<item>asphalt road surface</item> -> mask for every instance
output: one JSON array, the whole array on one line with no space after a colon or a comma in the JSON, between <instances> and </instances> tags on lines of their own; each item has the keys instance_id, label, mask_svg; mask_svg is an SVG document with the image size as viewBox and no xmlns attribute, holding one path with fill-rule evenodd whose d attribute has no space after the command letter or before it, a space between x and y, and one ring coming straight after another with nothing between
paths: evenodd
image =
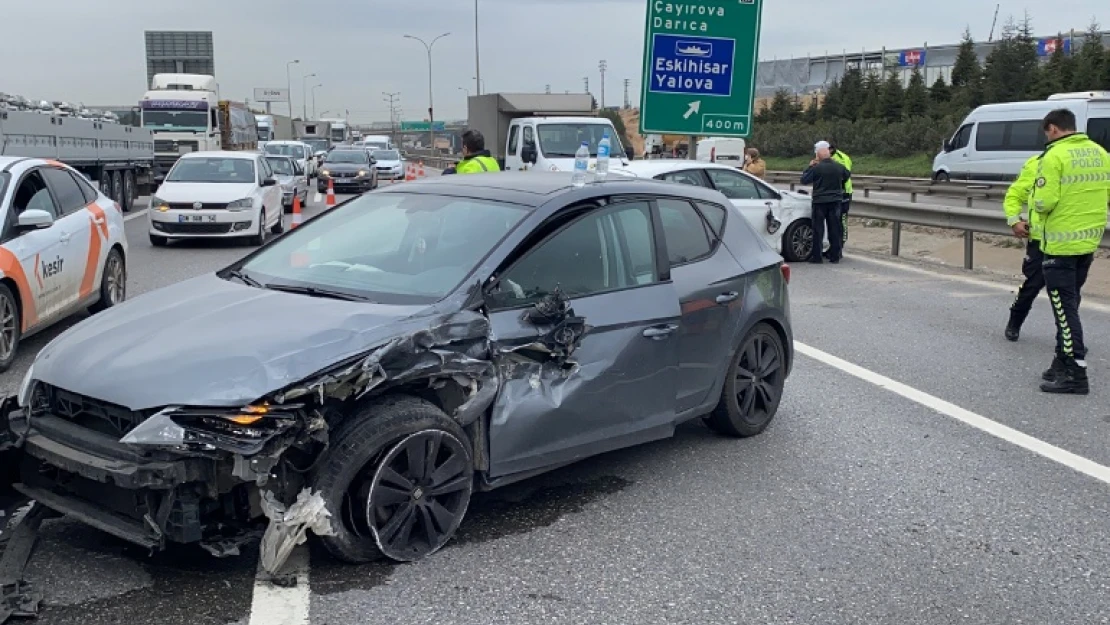
<instances>
[{"instance_id":1,"label":"asphalt road surface","mask_svg":"<svg viewBox=\"0 0 1110 625\"><path fill-rule=\"evenodd\" d=\"M790 295L799 356L775 422L762 436L740 441L721 438L695 423L682 426L676 438L606 455L476 498L456 540L429 560L407 565L345 566L310 548L298 587L278 590L255 582L257 550L220 561L187 547L154 556L64 518L47 522L27 573L48 603L37 623L94 625L141 620L146 625L540 624L776 624L837 625L1110 623L1110 550L1105 546L1110 507L1110 390L1110 305L1086 297L1083 310L1093 388L1089 397L1049 397L1037 391L1040 373L1051 360L1053 332L1047 302L1039 301L1020 342L1010 344L1001 336L1013 287L981 277L856 255L837 266L795 265ZM147 241L145 219L128 221L131 296L224 266L247 248L192 244L155 249ZM27 341L23 360L0 380L7 391L16 386L29 359L57 330Z\"/></svg>"}]
</instances>

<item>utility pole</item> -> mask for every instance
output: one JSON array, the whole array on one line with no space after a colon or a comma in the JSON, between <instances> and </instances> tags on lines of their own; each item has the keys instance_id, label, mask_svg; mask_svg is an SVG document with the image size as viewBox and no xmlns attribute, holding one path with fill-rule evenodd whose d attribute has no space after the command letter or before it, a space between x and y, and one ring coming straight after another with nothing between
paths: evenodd
<instances>
[{"instance_id":1,"label":"utility pole","mask_svg":"<svg viewBox=\"0 0 1110 625\"><path fill-rule=\"evenodd\" d=\"M601 79L600 108L605 110L605 75L607 68L607 64L605 60L601 60L599 63L599 68Z\"/></svg>"},{"instance_id":2,"label":"utility pole","mask_svg":"<svg viewBox=\"0 0 1110 625\"><path fill-rule=\"evenodd\" d=\"M396 134L395 100L399 99L400 92L396 92L392 93L383 93L386 97L385 99L389 104L389 109L391 129L391 138L394 144L399 144Z\"/></svg>"},{"instance_id":3,"label":"utility pole","mask_svg":"<svg viewBox=\"0 0 1110 625\"><path fill-rule=\"evenodd\" d=\"M584 86L585 88L584 92L588 94L590 93L589 84L589 80L588 76L583 78L584 82Z\"/></svg>"},{"instance_id":4,"label":"utility pole","mask_svg":"<svg viewBox=\"0 0 1110 625\"><path fill-rule=\"evenodd\" d=\"M478 0L475 0L475 5L474 9L475 13L475 67L476 95L482 95L482 84L480 72L480 57L479 34L479 27Z\"/></svg>"},{"instance_id":5,"label":"utility pole","mask_svg":"<svg viewBox=\"0 0 1110 625\"><path fill-rule=\"evenodd\" d=\"M550 84L547 84L545 87L545 93L547 94L551 94L551 88Z\"/></svg>"},{"instance_id":6,"label":"utility pole","mask_svg":"<svg viewBox=\"0 0 1110 625\"><path fill-rule=\"evenodd\" d=\"M624 108L627 109L631 108L629 95L630 79L625 78L623 82L624 84Z\"/></svg>"}]
</instances>

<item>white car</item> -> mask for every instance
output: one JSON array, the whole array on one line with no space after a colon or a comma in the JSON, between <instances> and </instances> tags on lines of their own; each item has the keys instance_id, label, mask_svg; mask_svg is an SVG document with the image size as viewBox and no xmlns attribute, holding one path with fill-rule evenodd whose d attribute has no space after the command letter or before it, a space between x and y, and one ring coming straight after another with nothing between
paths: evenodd
<instances>
[{"instance_id":1,"label":"white car","mask_svg":"<svg viewBox=\"0 0 1110 625\"><path fill-rule=\"evenodd\" d=\"M95 312L117 305L126 299L126 261L128 249L121 206L93 187L85 176L56 161L33 158L0 157L0 200L6 226L0 250L0 371L7 370L14 361L21 340L86 307Z\"/></svg>"},{"instance_id":2,"label":"white car","mask_svg":"<svg viewBox=\"0 0 1110 625\"><path fill-rule=\"evenodd\" d=\"M308 180L298 162L291 157L267 155L266 158L282 190L282 203L285 213L293 213L294 198L299 198L302 207L307 206L309 185Z\"/></svg>"},{"instance_id":3,"label":"white car","mask_svg":"<svg viewBox=\"0 0 1110 625\"><path fill-rule=\"evenodd\" d=\"M276 155L289 156L299 163L305 172L306 176L310 179L316 176L317 168L317 161L312 147L306 143L298 141L271 141L266 143L264 148L260 147L267 155Z\"/></svg>"},{"instance_id":4,"label":"white car","mask_svg":"<svg viewBox=\"0 0 1110 625\"><path fill-rule=\"evenodd\" d=\"M403 180L405 177L404 165L401 155L398 150L392 149L378 149L373 151L371 155L376 161L375 166L378 172L379 179L398 180Z\"/></svg>"},{"instance_id":5,"label":"white car","mask_svg":"<svg viewBox=\"0 0 1110 625\"><path fill-rule=\"evenodd\" d=\"M252 245L263 245L267 232L278 234L284 231L284 216L282 208L282 190L265 155L258 152L213 151L188 153L181 156L150 200L149 219L150 223L149 238L154 246L164 246L172 239L198 238L247 239Z\"/></svg>"},{"instance_id":6,"label":"white car","mask_svg":"<svg viewBox=\"0 0 1110 625\"><path fill-rule=\"evenodd\" d=\"M734 167L692 160L661 159L636 161L610 169L613 174L662 180L716 189L725 195L760 235L789 262L799 262L807 259L812 249L811 198L805 194L778 189L755 177ZM822 248L828 248L827 232Z\"/></svg>"}]
</instances>

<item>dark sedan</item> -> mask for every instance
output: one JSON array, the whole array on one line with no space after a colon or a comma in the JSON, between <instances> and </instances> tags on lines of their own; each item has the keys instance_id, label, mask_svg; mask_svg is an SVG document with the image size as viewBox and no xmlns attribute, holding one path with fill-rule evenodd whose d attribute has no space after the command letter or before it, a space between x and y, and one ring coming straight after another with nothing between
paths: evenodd
<instances>
[{"instance_id":1,"label":"dark sedan","mask_svg":"<svg viewBox=\"0 0 1110 625\"><path fill-rule=\"evenodd\" d=\"M471 495L608 451L672 436L678 423L699 418L722 435L742 437L760 434L774 418L794 356L788 297L789 268L717 191L661 182L619 179L573 187L570 174L508 173L497 176L453 176L392 187L345 202L222 270L132 299L66 331L40 352L18 394L3 403L20 464L19 491L45 505L150 549L197 541L215 551L248 539L266 518L301 515L335 557L354 563L384 556L410 562L446 545L463 520ZM263 538L263 565L294 532L275 520Z\"/></svg>"},{"instance_id":2,"label":"dark sedan","mask_svg":"<svg viewBox=\"0 0 1110 625\"><path fill-rule=\"evenodd\" d=\"M320 167L317 179L318 191L322 192L326 191L330 180L337 192L341 190L361 193L378 187L378 175L374 165L374 161L366 150L359 148L341 147L334 149L328 153Z\"/></svg>"}]
</instances>

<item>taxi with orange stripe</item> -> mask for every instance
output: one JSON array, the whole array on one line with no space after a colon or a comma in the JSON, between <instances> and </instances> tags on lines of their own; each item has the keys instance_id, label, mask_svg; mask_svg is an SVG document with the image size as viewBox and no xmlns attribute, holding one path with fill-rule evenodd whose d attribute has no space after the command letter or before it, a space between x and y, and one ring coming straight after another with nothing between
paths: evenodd
<instances>
[{"instance_id":1,"label":"taxi with orange stripe","mask_svg":"<svg viewBox=\"0 0 1110 625\"><path fill-rule=\"evenodd\" d=\"M95 313L123 302L126 297L126 269L127 245L121 206L102 193L82 174L60 162L44 159L0 156L0 199L4 217L3 230L0 236L0 371L7 370L14 363L21 339L85 308Z\"/></svg>"}]
</instances>

